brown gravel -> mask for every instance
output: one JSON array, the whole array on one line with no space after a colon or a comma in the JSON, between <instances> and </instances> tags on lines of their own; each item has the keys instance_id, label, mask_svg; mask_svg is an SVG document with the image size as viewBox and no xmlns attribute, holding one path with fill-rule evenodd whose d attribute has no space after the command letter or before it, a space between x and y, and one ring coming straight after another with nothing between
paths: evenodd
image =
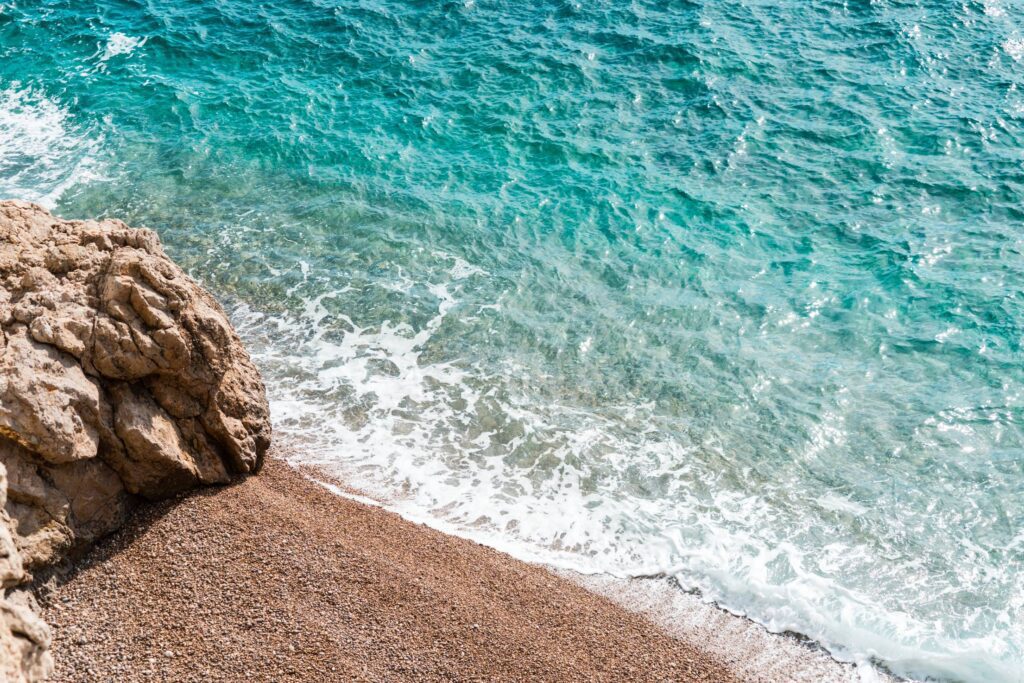
<instances>
[{"instance_id":1,"label":"brown gravel","mask_svg":"<svg viewBox=\"0 0 1024 683\"><path fill-rule=\"evenodd\" d=\"M57 681L734 681L722 666L683 641L672 638L641 617L544 570L482 546L405 521L393 514L333 495L278 460L270 460L262 474L238 484L147 507L121 532L101 543L48 599L44 615L53 627Z\"/></svg>"}]
</instances>

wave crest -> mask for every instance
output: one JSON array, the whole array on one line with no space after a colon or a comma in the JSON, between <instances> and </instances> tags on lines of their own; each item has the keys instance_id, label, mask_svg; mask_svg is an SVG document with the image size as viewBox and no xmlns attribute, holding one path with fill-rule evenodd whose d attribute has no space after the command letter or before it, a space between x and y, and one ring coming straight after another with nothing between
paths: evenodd
<instances>
[{"instance_id":1,"label":"wave crest","mask_svg":"<svg viewBox=\"0 0 1024 683\"><path fill-rule=\"evenodd\" d=\"M10 197L34 201L51 209L67 190L77 184L102 178L98 158L103 136L92 135L76 123L66 107L37 89L22 86L19 82L14 82L0 92L0 197Z\"/></svg>"}]
</instances>

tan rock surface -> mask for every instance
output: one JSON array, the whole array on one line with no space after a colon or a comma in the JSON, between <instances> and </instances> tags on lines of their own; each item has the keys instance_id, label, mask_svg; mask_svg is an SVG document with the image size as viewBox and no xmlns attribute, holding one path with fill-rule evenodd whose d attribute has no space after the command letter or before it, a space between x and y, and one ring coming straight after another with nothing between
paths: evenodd
<instances>
[{"instance_id":1,"label":"tan rock surface","mask_svg":"<svg viewBox=\"0 0 1024 683\"><path fill-rule=\"evenodd\" d=\"M23 581L25 575L22 560L14 540L14 523L2 507L6 504L7 480L6 468L0 463L0 681L7 683L26 683L45 680L52 671L53 663L49 650L51 638L49 629L39 616L26 606L18 603L8 597L8 591Z\"/></svg>"},{"instance_id":2,"label":"tan rock surface","mask_svg":"<svg viewBox=\"0 0 1024 683\"><path fill-rule=\"evenodd\" d=\"M137 498L160 499L203 484L225 483L235 475L258 471L270 441L269 411L260 377L218 303L165 255L155 233L116 221L65 221L30 203L0 200L0 462L6 466L5 526L18 559L17 583L24 580L21 566L30 571L56 562L123 524L132 502ZM0 603L0 621L38 645L45 642L45 625L26 622L32 612ZM14 657L0 623L1 668Z\"/></svg>"}]
</instances>

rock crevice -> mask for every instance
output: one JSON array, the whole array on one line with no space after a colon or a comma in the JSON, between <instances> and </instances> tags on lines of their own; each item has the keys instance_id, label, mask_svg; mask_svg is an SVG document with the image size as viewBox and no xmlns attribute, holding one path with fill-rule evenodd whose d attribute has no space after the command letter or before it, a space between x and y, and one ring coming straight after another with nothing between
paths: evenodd
<instances>
[{"instance_id":1,"label":"rock crevice","mask_svg":"<svg viewBox=\"0 0 1024 683\"><path fill-rule=\"evenodd\" d=\"M5 589L26 582L33 570L56 563L121 525L134 500L164 498L203 484L227 483L233 476L258 471L270 442L269 412L262 380L218 303L166 256L155 233L116 221L63 221L32 203L0 201L0 462L4 467L0 564L6 549L11 569L0 572ZM7 670L9 680L38 680L46 667L48 639L45 626L26 608L0 601L0 650L6 667L16 654L25 665Z\"/></svg>"}]
</instances>

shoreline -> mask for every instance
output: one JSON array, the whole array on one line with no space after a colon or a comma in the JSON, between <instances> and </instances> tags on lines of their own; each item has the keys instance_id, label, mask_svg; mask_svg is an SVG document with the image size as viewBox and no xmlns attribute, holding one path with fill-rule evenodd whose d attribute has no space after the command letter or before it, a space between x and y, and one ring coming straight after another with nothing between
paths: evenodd
<instances>
[{"instance_id":1,"label":"shoreline","mask_svg":"<svg viewBox=\"0 0 1024 683\"><path fill-rule=\"evenodd\" d=\"M630 612L641 615L672 636L697 647L725 664L733 674L750 681L785 681L813 683L895 683L906 680L879 668L839 659L814 639L795 632L775 632L745 615L737 613L673 584L669 576L625 578L602 573L589 573L517 554L515 545L490 543L491 537L466 535L454 526L429 517L394 509L384 502L371 498L314 465L288 463L311 480L335 494L356 502L387 510L413 523L429 527L446 535L467 539L532 566L541 567L611 601Z\"/></svg>"},{"instance_id":2,"label":"shoreline","mask_svg":"<svg viewBox=\"0 0 1024 683\"><path fill-rule=\"evenodd\" d=\"M740 680L723 663L689 643L670 636L647 619L544 569L478 544L407 521L396 514L335 495L279 459L271 457L261 473L225 487L211 488L140 508L125 527L99 542L44 599L43 614L53 629L54 681L271 681L598 680L726 682Z\"/></svg>"},{"instance_id":3,"label":"shoreline","mask_svg":"<svg viewBox=\"0 0 1024 683\"><path fill-rule=\"evenodd\" d=\"M672 584L668 578L621 579L606 575L586 575L555 569L555 573L565 576L592 592L604 596L626 609L644 616L672 636L693 644L726 664L733 673L744 680L819 683L896 683L903 680L880 670L837 659L816 641L794 632L774 632L748 617L735 613Z\"/></svg>"},{"instance_id":4,"label":"shoreline","mask_svg":"<svg viewBox=\"0 0 1024 683\"><path fill-rule=\"evenodd\" d=\"M130 681L295 680L487 680L858 681L857 668L836 662L826 653L705 603L703 615L677 601L700 601L662 582L658 591L651 582L581 575L519 560L511 555L406 519L344 488L339 496L325 473L291 465L276 453L262 473L225 487L208 489L140 508L125 527L97 544L46 597L43 612L54 632L55 681L116 680Z\"/></svg>"}]
</instances>

